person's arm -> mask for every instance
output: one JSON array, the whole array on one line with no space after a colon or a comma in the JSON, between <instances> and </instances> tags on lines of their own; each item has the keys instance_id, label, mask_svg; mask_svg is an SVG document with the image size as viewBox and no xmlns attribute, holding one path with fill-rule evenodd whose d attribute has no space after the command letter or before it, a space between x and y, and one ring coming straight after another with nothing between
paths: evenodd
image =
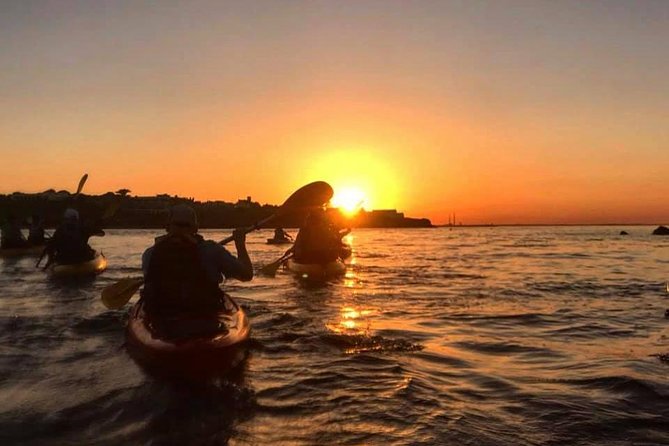
<instances>
[{"instance_id":1,"label":"person's arm","mask_svg":"<svg viewBox=\"0 0 669 446\"><path fill-rule=\"evenodd\" d=\"M297 257L301 257L304 251L305 237L306 239L305 233L308 231L305 229L300 229L296 236L295 240L293 244L293 251Z\"/></svg>"},{"instance_id":2,"label":"person's arm","mask_svg":"<svg viewBox=\"0 0 669 446\"><path fill-rule=\"evenodd\" d=\"M239 272L239 274L236 278L242 281L250 281L253 277L253 267L245 245L246 237L246 231L240 228L233 231L235 246L237 253L237 259L242 267Z\"/></svg>"},{"instance_id":3,"label":"person's arm","mask_svg":"<svg viewBox=\"0 0 669 446\"><path fill-rule=\"evenodd\" d=\"M152 252L154 247L150 247L146 249L142 255L142 257L141 261L142 265L141 265L144 277L146 278L148 274L149 264Z\"/></svg>"},{"instance_id":4,"label":"person's arm","mask_svg":"<svg viewBox=\"0 0 669 446\"><path fill-rule=\"evenodd\" d=\"M253 277L253 267L245 245L245 231L242 229L236 229L233 233L237 254L236 258L222 246L214 242L209 242L216 247L219 253L219 264L220 270L225 278L233 278L242 281L250 281Z\"/></svg>"},{"instance_id":5,"label":"person's arm","mask_svg":"<svg viewBox=\"0 0 669 446\"><path fill-rule=\"evenodd\" d=\"M339 231L338 231L340 239L341 238L342 238L349 234L351 232L351 228L346 228Z\"/></svg>"},{"instance_id":6,"label":"person's arm","mask_svg":"<svg viewBox=\"0 0 669 446\"><path fill-rule=\"evenodd\" d=\"M101 237L105 236L105 232L104 231L99 224L98 222L90 224L85 225L83 231L84 235L87 239L93 236L96 236Z\"/></svg>"}]
</instances>

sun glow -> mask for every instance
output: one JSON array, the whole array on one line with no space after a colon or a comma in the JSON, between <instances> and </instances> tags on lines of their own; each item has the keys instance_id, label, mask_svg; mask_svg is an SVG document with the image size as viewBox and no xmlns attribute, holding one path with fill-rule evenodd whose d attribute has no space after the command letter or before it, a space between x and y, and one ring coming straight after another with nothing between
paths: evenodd
<instances>
[{"instance_id":1,"label":"sun glow","mask_svg":"<svg viewBox=\"0 0 669 446\"><path fill-rule=\"evenodd\" d=\"M396 173L398 169L389 161L389 157L372 148L362 147L341 149L341 147L351 145L340 142L330 145L323 145L310 156L306 156L300 161L301 167L295 170L309 173L300 182L304 182L320 180L328 182L334 189L335 195L331 201L332 206L339 207L346 213L346 209L354 211L357 206L367 210L396 208L403 201L403 185L401 177Z\"/></svg>"},{"instance_id":2,"label":"sun glow","mask_svg":"<svg viewBox=\"0 0 669 446\"><path fill-rule=\"evenodd\" d=\"M331 201L332 206L339 208L347 215L352 215L358 212L366 203L366 195L360 189L352 187L347 187L336 190L335 194Z\"/></svg>"}]
</instances>

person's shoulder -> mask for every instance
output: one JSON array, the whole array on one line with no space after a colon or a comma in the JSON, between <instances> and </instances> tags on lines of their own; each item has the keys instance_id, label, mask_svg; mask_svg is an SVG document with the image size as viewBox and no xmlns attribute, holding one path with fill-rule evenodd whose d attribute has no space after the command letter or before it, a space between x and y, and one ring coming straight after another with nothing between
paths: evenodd
<instances>
[{"instance_id":1,"label":"person's shoulder","mask_svg":"<svg viewBox=\"0 0 669 446\"><path fill-rule=\"evenodd\" d=\"M209 239L207 239L201 238L198 243L202 246L205 246L211 248L222 249L226 249L216 241Z\"/></svg>"},{"instance_id":2,"label":"person's shoulder","mask_svg":"<svg viewBox=\"0 0 669 446\"><path fill-rule=\"evenodd\" d=\"M209 252L228 253L227 249L224 246L213 240L204 239L199 242L199 246L203 249Z\"/></svg>"}]
</instances>

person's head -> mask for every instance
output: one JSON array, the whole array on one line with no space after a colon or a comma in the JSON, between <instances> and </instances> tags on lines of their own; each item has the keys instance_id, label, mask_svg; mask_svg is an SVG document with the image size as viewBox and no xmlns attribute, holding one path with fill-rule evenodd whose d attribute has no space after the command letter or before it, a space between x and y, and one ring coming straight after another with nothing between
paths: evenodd
<instances>
[{"instance_id":1,"label":"person's head","mask_svg":"<svg viewBox=\"0 0 669 446\"><path fill-rule=\"evenodd\" d=\"M69 208L64 212L63 218L65 222L78 222L79 220L79 213L75 209Z\"/></svg>"},{"instance_id":2,"label":"person's head","mask_svg":"<svg viewBox=\"0 0 669 446\"><path fill-rule=\"evenodd\" d=\"M167 231L172 234L180 233L183 234L195 234L198 229L198 225L197 216L193 208L185 204L181 204L172 207L170 210Z\"/></svg>"},{"instance_id":3,"label":"person's head","mask_svg":"<svg viewBox=\"0 0 669 446\"><path fill-rule=\"evenodd\" d=\"M309 214L306 220L306 226L313 226L322 225L327 223L327 216L325 210L321 208L316 208Z\"/></svg>"}]
</instances>

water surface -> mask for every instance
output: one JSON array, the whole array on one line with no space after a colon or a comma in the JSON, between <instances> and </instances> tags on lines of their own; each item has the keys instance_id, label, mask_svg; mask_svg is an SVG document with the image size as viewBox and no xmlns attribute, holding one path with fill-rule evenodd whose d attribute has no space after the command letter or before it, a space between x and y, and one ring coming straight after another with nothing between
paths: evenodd
<instances>
[{"instance_id":1,"label":"water surface","mask_svg":"<svg viewBox=\"0 0 669 446\"><path fill-rule=\"evenodd\" d=\"M139 275L140 255L157 233L153 231L112 231L92 244L106 254L111 268L97 279L74 283L53 282L34 268L35 258L0 259L0 443L5 444L295 444L648 445L669 444L669 364L656 356L669 353L669 322L663 315L669 304L666 283L669 278L669 238L651 237L651 227L521 227L389 230L356 230L349 236L355 250L346 276L322 286L302 283L283 270L274 278L258 277L249 283L228 282L225 287L247 311L254 327L247 357L238 369L211 382L197 384L156 378L143 372L125 352L123 331L127 310L107 311L99 300L100 289L122 277ZM249 235L249 249L254 263L261 266L279 257L286 247L265 245L270 230ZM223 239L228 231L204 231L208 238ZM621 229L629 230L631 236L618 236Z\"/></svg>"}]
</instances>

